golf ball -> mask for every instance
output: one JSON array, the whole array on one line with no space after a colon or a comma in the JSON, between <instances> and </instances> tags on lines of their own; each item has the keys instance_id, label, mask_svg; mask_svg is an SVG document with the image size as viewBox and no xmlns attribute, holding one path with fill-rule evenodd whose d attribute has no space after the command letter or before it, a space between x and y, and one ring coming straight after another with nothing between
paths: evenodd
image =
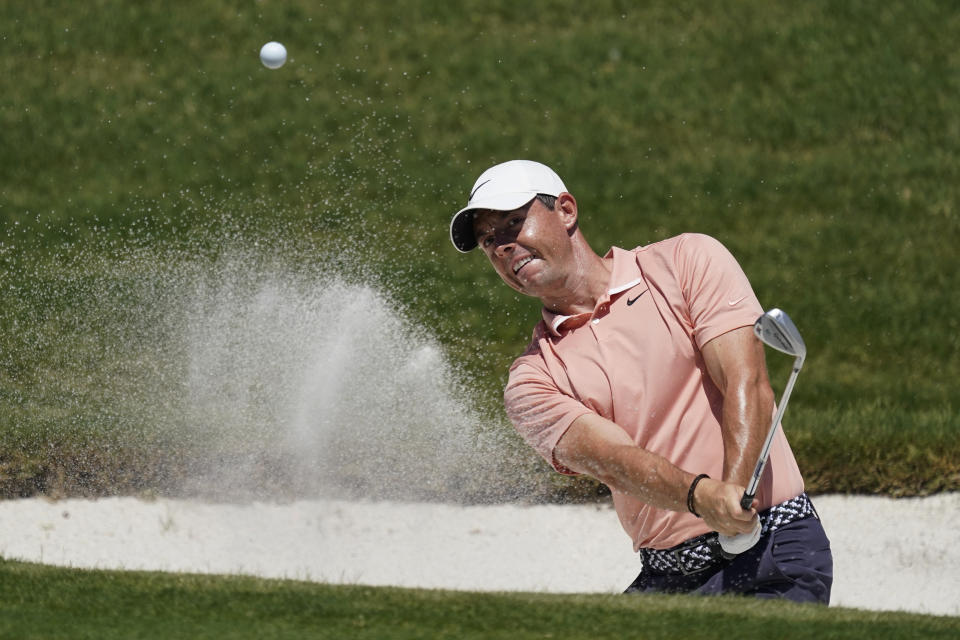
<instances>
[{"instance_id":1,"label":"golf ball","mask_svg":"<svg viewBox=\"0 0 960 640\"><path fill-rule=\"evenodd\" d=\"M278 42L272 41L263 45L260 51L260 58L264 66L271 69L276 69L280 67L285 63L287 55L286 47Z\"/></svg>"}]
</instances>

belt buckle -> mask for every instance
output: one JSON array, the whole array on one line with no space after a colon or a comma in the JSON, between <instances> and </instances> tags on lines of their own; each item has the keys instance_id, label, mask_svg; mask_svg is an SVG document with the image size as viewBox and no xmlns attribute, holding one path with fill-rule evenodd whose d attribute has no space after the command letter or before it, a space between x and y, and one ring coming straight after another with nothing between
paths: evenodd
<instances>
[{"instance_id":1,"label":"belt buckle","mask_svg":"<svg viewBox=\"0 0 960 640\"><path fill-rule=\"evenodd\" d=\"M706 547L712 551L709 541L700 541L675 549L673 552L677 566L681 574L685 576L693 575L701 572L707 569L714 564L712 560L703 560L703 566L693 569L687 569L687 565L692 565L692 562L685 562L681 554L686 551L702 546Z\"/></svg>"},{"instance_id":2,"label":"belt buckle","mask_svg":"<svg viewBox=\"0 0 960 640\"><path fill-rule=\"evenodd\" d=\"M678 568L681 574L685 576L691 575L703 570L703 568L695 570L687 570L686 565L680 553L690 547L684 547L674 551L675 560Z\"/></svg>"}]
</instances>

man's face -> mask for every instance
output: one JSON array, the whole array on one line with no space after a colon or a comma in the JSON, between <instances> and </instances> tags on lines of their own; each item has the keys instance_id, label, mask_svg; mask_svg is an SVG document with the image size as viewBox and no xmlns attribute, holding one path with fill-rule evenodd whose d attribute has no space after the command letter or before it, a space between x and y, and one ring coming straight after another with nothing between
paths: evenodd
<instances>
[{"instance_id":1,"label":"man's face","mask_svg":"<svg viewBox=\"0 0 960 640\"><path fill-rule=\"evenodd\" d=\"M563 271L571 252L571 243L566 218L558 200L554 209L549 209L537 198L526 205L513 211L479 211L474 214L473 227L478 244L504 282L512 288L523 294L542 298L552 295L564 281Z\"/></svg>"}]
</instances>

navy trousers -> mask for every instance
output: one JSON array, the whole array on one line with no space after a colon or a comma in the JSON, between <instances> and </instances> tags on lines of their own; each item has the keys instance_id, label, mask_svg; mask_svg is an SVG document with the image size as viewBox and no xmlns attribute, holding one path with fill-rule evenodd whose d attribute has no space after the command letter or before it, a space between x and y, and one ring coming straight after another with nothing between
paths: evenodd
<instances>
[{"instance_id":1,"label":"navy trousers","mask_svg":"<svg viewBox=\"0 0 960 640\"><path fill-rule=\"evenodd\" d=\"M740 594L762 598L781 598L799 602L829 604L833 575L833 561L829 541L818 518L809 517L783 526L761 537L753 548L730 560L720 560L716 566L694 574L660 574L645 567L625 593L687 593L703 595Z\"/></svg>"}]
</instances>

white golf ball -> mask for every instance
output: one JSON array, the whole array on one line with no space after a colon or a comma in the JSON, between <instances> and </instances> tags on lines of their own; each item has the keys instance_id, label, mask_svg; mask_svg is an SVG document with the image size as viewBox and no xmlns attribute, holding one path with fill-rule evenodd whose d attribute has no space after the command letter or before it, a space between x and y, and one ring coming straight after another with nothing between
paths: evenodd
<instances>
[{"instance_id":1,"label":"white golf ball","mask_svg":"<svg viewBox=\"0 0 960 640\"><path fill-rule=\"evenodd\" d=\"M276 69L280 67L285 63L287 54L286 48L279 42L272 41L263 45L260 51L260 58L264 66L271 69Z\"/></svg>"}]
</instances>

